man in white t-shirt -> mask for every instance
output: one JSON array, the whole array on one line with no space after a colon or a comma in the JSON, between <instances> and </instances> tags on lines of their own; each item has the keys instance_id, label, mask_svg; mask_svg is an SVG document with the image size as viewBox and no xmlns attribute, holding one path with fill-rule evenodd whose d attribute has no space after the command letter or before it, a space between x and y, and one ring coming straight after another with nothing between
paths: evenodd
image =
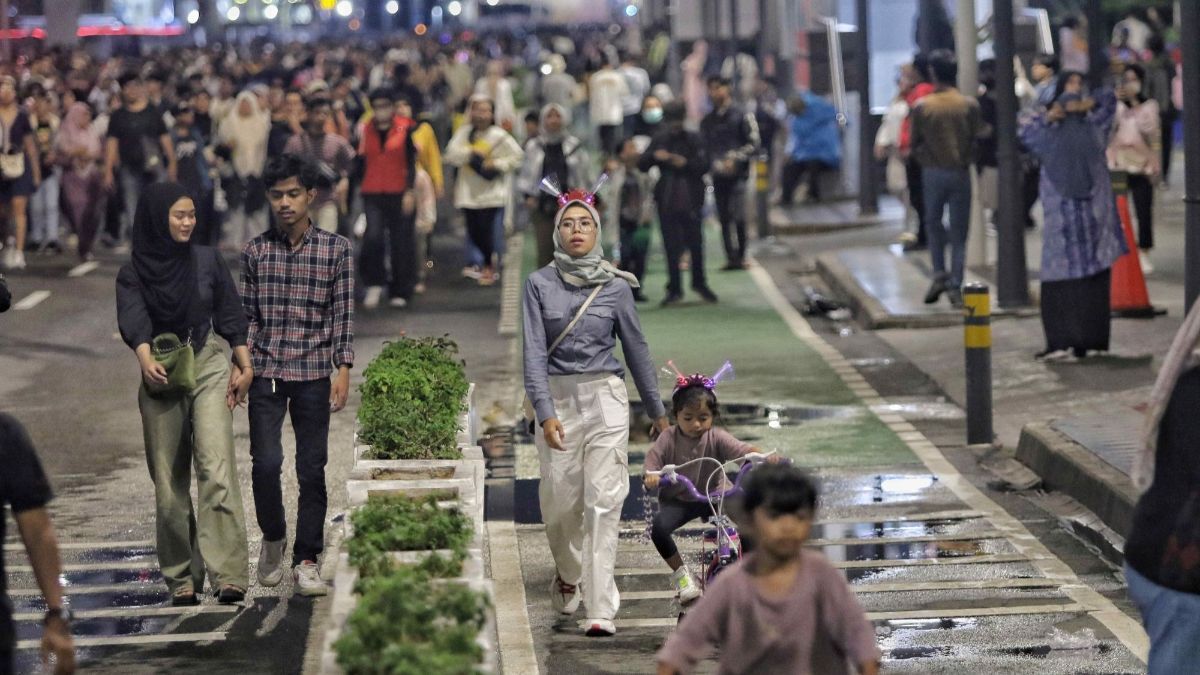
<instances>
[{"instance_id":1,"label":"man in white t-shirt","mask_svg":"<svg viewBox=\"0 0 1200 675\"><path fill-rule=\"evenodd\" d=\"M649 94L651 87L651 82L647 71L640 66L636 58L631 54L626 54L619 70L625 81L627 89L626 93L622 98L622 106L624 130L624 138L631 138L637 125L644 99Z\"/></svg>"},{"instance_id":2,"label":"man in white t-shirt","mask_svg":"<svg viewBox=\"0 0 1200 675\"><path fill-rule=\"evenodd\" d=\"M608 157L617 153L621 139L621 129L624 122L623 98L628 94L628 87L622 74L614 68L611 63L606 62L589 80L590 122L598 128L601 151Z\"/></svg>"}]
</instances>

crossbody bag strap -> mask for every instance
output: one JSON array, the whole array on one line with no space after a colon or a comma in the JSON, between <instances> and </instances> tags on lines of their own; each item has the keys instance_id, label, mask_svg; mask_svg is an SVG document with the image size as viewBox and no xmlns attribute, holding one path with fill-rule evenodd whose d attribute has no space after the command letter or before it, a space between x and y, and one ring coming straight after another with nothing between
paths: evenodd
<instances>
[{"instance_id":1,"label":"crossbody bag strap","mask_svg":"<svg viewBox=\"0 0 1200 675\"><path fill-rule=\"evenodd\" d=\"M557 337L548 349L548 354L552 354L579 322L589 306L598 295L604 285L597 285L586 299L571 321Z\"/></svg>"}]
</instances>

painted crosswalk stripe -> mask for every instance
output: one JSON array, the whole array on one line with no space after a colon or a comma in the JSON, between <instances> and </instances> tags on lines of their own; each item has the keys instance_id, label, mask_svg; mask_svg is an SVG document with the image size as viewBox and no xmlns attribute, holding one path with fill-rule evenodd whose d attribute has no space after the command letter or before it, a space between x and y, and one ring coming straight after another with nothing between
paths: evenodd
<instances>
[{"instance_id":1,"label":"painted crosswalk stripe","mask_svg":"<svg viewBox=\"0 0 1200 675\"><path fill-rule=\"evenodd\" d=\"M225 640L227 636L225 632L207 632L203 633L186 633L93 637L75 637L73 641L77 648L84 647L128 646L179 643L195 643L221 641ZM41 644L41 640L22 640L17 643L17 649L39 649Z\"/></svg>"},{"instance_id":2,"label":"painted crosswalk stripe","mask_svg":"<svg viewBox=\"0 0 1200 675\"><path fill-rule=\"evenodd\" d=\"M100 263L97 261L90 261L79 264L68 272L68 277L74 278L81 277L93 271L99 267Z\"/></svg>"},{"instance_id":3,"label":"painted crosswalk stripe","mask_svg":"<svg viewBox=\"0 0 1200 675\"><path fill-rule=\"evenodd\" d=\"M886 593L942 591L1014 589L1059 589L1059 581L1041 578L1017 578L1007 579L953 581L933 581L882 583L861 583L851 585L852 590L859 595ZM621 591L621 601L672 600L677 596L674 590L663 590L659 591Z\"/></svg>"},{"instance_id":4,"label":"painted crosswalk stripe","mask_svg":"<svg viewBox=\"0 0 1200 675\"><path fill-rule=\"evenodd\" d=\"M144 570L156 570L158 566L156 559L143 562L135 561L111 561L91 563L67 563L62 565L62 572L118 571L125 570L137 571ZM7 571L31 573L34 569L29 565L6 566Z\"/></svg>"},{"instance_id":5,"label":"painted crosswalk stripe","mask_svg":"<svg viewBox=\"0 0 1200 675\"><path fill-rule=\"evenodd\" d=\"M1030 558L1021 554L986 554L942 559L930 558L842 561L830 561L837 569L868 569L902 567L942 566L973 564L986 564L1031 562ZM617 568L614 572L616 576L670 576L670 569L665 567L654 567L652 568Z\"/></svg>"},{"instance_id":6,"label":"painted crosswalk stripe","mask_svg":"<svg viewBox=\"0 0 1200 675\"><path fill-rule=\"evenodd\" d=\"M131 549L139 549L154 548L155 542L148 540L122 540L105 542L59 542L58 547L59 551L72 550ZM23 545L18 542L4 544L4 553L12 553L24 551Z\"/></svg>"},{"instance_id":7,"label":"painted crosswalk stripe","mask_svg":"<svg viewBox=\"0 0 1200 675\"><path fill-rule=\"evenodd\" d=\"M1004 539L1006 535L998 531L985 531L976 533L947 534L939 535L924 535L905 537L878 537L819 539L809 540L805 545L811 548L819 548L843 546L881 546L926 543L972 541ZM619 551L624 552L637 553L647 551L651 544L639 542L628 542L620 544ZM683 550L700 550L701 542L694 538L676 540L677 547Z\"/></svg>"},{"instance_id":8,"label":"painted crosswalk stripe","mask_svg":"<svg viewBox=\"0 0 1200 675\"><path fill-rule=\"evenodd\" d=\"M84 620L102 618L116 618L137 617L191 615L206 614L227 614L239 612L242 608L236 605L199 605L201 606L181 607L166 606L160 607L128 607L82 610L73 613L76 620ZM40 612L27 612L12 615L15 621L42 621L44 614Z\"/></svg>"},{"instance_id":9,"label":"painted crosswalk stripe","mask_svg":"<svg viewBox=\"0 0 1200 675\"><path fill-rule=\"evenodd\" d=\"M64 594L68 596L111 593L166 592L166 588L159 580L155 579L143 583L133 582L121 584L104 584L69 586L64 587ZM12 597L39 597L43 594L40 589L34 588L10 588L7 593Z\"/></svg>"},{"instance_id":10,"label":"painted crosswalk stripe","mask_svg":"<svg viewBox=\"0 0 1200 675\"><path fill-rule=\"evenodd\" d=\"M51 292L47 290L39 290L31 293L20 301L12 306L12 309L19 311L32 309L51 296Z\"/></svg>"}]
</instances>

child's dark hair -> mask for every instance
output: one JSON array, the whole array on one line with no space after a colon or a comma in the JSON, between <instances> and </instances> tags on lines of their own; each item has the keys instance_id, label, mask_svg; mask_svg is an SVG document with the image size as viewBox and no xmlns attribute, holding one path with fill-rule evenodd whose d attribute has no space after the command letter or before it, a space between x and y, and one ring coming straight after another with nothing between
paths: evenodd
<instances>
[{"instance_id":1,"label":"child's dark hair","mask_svg":"<svg viewBox=\"0 0 1200 675\"><path fill-rule=\"evenodd\" d=\"M818 489L815 483L804 471L789 464L768 464L764 463L756 467L747 478L744 488L743 506L746 512L750 513L761 507L776 515L806 513L811 514L815 513L818 494Z\"/></svg>"},{"instance_id":2,"label":"child's dark hair","mask_svg":"<svg viewBox=\"0 0 1200 675\"><path fill-rule=\"evenodd\" d=\"M684 408L702 403L706 404L708 409L715 417L719 417L720 413L718 401L714 391L700 384L693 384L682 387L675 391L672 397L672 405L674 414L678 415Z\"/></svg>"}]
</instances>

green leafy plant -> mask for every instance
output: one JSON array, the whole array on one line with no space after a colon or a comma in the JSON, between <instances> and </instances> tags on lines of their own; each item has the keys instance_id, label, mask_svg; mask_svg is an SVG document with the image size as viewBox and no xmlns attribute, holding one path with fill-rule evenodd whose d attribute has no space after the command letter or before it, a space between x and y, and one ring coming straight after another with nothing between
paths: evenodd
<instances>
[{"instance_id":1,"label":"green leafy plant","mask_svg":"<svg viewBox=\"0 0 1200 675\"><path fill-rule=\"evenodd\" d=\"M441 508L434 496L419 500L401 496L391 496L371 499L351 516L354 534L347 542L350 563L359 568L361 577L375 576L389 570L394 566L388 554L393 551L427 551L448 548L453 554L449 559L439 556L431 556L418 566L434 577L457 576L466 557L466 546L473 536L473 523L457 507Z\"/></svg>"},{"instance_id":2,"label":"green leafy plant","mask_svg":"<svg viewBox=\"0 0 1200 675\"><path fill-rule=\"evenodd\" d=\"M399 341L387 343L379 356L370 363L364 372L364 381L360 388L362 398L358 416L361 425L360 438L371 447L365 456L370 459L461 459L461 453L455 442L460 416L464 409L463 401L469 386L456 343L446 337L436 338L403 338Z\"/></svg>"},{"instance_id":3,"label":"green leafy plant","mask_svg":"<svg viewBox=\"0 0 1200 675\"><path fill-rule=\"evenodd\" d=\"M345 632L334 646L339 664L348 675L427 675L434 672L453 675L474 673L484 653L475 640L485 623L489 601L487 595L460 584L434 581L423 571L411 568L399 568L387 574L360 580L356 590L361 593L360 602L348 618Z\"/></svg>"}]
</instances>

